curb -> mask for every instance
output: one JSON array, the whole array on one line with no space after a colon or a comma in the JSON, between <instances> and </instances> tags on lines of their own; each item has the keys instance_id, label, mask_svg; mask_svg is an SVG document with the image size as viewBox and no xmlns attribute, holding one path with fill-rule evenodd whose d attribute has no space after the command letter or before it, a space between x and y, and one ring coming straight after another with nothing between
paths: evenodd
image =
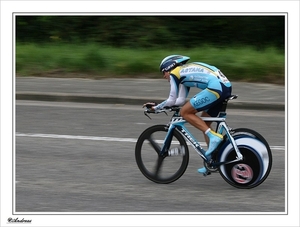
<instances>
[{"instance_id":1,"label":"curb","mask_svg":"<svg viewBox=\"0 0 300 227\"><path fill-rule=\"evenodd\" d=\"M74 102L102 104L118 104L137 105L141 105L144 103L149 101L149 98L145 97L140 97L140 98L129 96L120 98L122 97L107 95L90 95L58 93L46 93L24 92L16 92L16 100L25 100L46 101L69 102ZM260 102L262 103L254 102L249 102L233 101L228 104L228 109L242 109L265 110L270 110L285 111L285 103L268 103ZM161 102L165 100L158 98L153 98L157 102Z\"/></svg>"}]
</instances>

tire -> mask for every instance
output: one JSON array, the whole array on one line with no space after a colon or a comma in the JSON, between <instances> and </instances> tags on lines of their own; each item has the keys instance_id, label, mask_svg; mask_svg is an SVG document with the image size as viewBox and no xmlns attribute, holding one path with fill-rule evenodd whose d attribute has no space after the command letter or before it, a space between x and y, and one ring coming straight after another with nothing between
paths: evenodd
<instances>
[{"instance_id":1,"label":"tire","mask_svg":"<svg viewBox=\"0 0 300 227\"><path fill-rule=\"evenodd\" d=\"M236 142L239 149L243 156L243 160L236 162L228 164L221 165L219 171L220 174L226 182L235 187L243 189L248 189L256 187L265 181L269 174L271 169L272 163L272 157L270 153L269 146L266 146L264 142L257 139L257 138L241 134L233 136ZM228 142L222 147L219 158L220 162L235 160L236 158L236 154L234 149L231 144Z\"/></svg>"},{"instance_id":2,"label":"tire","mask_svg":"<svg viewBox=\"0 0 300 227\"><path fill-rule=\"evenodd\" d=\"M179 179L184 173L188 165L189 159L189 154L188 147L185 140L179 132L175 129L173 134L173 138L170 147L170 149L177 147L180 147L182 151L184 148L184 154L181 154L173 156L168 156L168 153L161 156L159 154L163 142L168 130L166 125L156 125L146 129L140 136L137 141L135 149L135 156L138 167L144 176L155 183L166 184L173 182Z\"/></svg>"}]
</instances>

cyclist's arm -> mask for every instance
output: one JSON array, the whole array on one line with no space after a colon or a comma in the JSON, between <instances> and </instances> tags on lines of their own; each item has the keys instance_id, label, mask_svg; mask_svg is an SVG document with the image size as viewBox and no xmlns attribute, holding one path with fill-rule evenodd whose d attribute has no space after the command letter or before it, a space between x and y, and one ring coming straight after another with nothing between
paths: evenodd
<instances>
[{"instance_id":1,"label":"cyclist's arm","mask_svg":"<svg viewBox=\"0 0 300 227\"><path fill-rule=\"evenodd\" d=\"M176 100L175 104L173 105L178 106L183 106L181 105L185 104L186 99L188 95L190 88L183 85L184 84L179 84L179 88L178 97Z\"/></svg>"},{"instance_id":2,"label":"cyclist's arm","mask_svg":"<svg viewBox=\"0 0 300 227\"><path fill-rule=\"evenodd\" d=\"M152 107L156 110L161 109L167 106L174 106L178 97L178 91L179 83L174 79L172 75L170 77L170 91L168 99L167 99L161 103L154 107Z\"/></svg>"}]
</instances>

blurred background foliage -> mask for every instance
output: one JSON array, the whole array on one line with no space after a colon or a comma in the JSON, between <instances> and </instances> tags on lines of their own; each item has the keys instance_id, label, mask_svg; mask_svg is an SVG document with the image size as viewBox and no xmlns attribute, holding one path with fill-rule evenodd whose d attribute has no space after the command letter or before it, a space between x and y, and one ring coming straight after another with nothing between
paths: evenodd
<instances>
[{"instance_id":1,"label":"blurred background foliage","mask_svg":"<svg viewBox=\"0 0 300 227\"><path fill-rule=\"evenodd\" d=\"M183 16L16 16L16 40L19 42L36 42L40 43L52 41L69 42L95 42L104 45L108 45L116 47L145 48L150 48L179 46L188 48L205 43L206 44L219 46L238 45L250 45L260 48L267 46L274 46L283 50L285 41L285 32L284 30L285 20L284 16L188 16Z\"/></svg>"}]
</instances>

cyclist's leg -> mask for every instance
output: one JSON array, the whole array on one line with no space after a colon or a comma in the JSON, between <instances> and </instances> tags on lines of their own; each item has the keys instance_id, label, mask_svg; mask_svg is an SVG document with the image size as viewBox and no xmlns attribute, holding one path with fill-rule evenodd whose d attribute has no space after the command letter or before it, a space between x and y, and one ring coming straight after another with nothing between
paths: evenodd
<instances>
[{"instance_id":1,"label":"cyclist's leg","mask_svg":"<svg viewBox=\"0 0 300 227\"><path fill-rule=\"evenodd\" d=\"M218 99L218 94L212 93L209 89L205 89L197 94L186 103L182 108L180 113L182 117L195 127L204 132L209 128L203 120L196 115L194 115L198 112L211 108Z\"/></svg>"},{"instance_id":2,"label":"cyclist's leg","mask_svg":"<svg viewBox=\"0 0 300 227\"><path fill-rule=\"evenodd\" d=\"M219 98L215 101L211 107L203 112L202 111L202 116L213 117L219 116L218 115L223 105L223 101L231 95L231 85L230 87L226 87L224 84L220 83L221 90L220 92L219 87L216 89L209 89L211 92L217 94L215 95L219 95ZM214 149L208 149L208 151L206 153L207 157L208 156L212 153L216 147L214 147ZM212 122L207 122L207 126L210 127ZM207 136L205 133L205 138L207 142ZM217 139L217 143L216 145L221 141ZM217 138L215 137L209 137L212 138ZM212 131L214 135L214 131ZM211 146L211 145L212 144L208 145Z\"/></svg>"},{"instance_id":3,"label":"cyclist's leg","mask_svg":"<svg viewBox=\"0 0 300 227\"><path fill-rule=\"evenodd\" d=\"M206 136L205 132L203 132L204 138L208 147L209 144L209 139L207 135ZM201 116L202 117L211 117L206 111L202 111ZM207 121L205 122L209 129L210 127L212 130L211 126L212 122L211 121Z\"/></svg>"},{"instance_id":4,"label":"cyclist's leg","mask_svg":"<svg viewBox=\"0 0 300 227\"><path fill-rule=\"evenodd\" d=\"M222 107L222 103L224 99L231 95L231 87L225 87L223 84L222 86L222 92L220 93L220 97L216 103L209 109L202 112L201 116L206 117L216 117L219 113ZM198 172L203 174L205 175L209 174L209 171L205 168L207 167L203 167L199 169L198 168ZM209 144L209 140L208 136L204 133L204 136L207 144ZM206 122L208 127L211 127L211 123L213 122Z\"/></svg>"},{"instance_id":5,"label":"cyclist's leg","mask_svg":"<svg viewBox=\"0 0 300 227\"><path fill-rule=\"evenodd\" d=\"M201 118L196 115L195 114L200 111L206 110L211 108L218 104L220 96L219 93L210 89L205 89L199 93L194 96L190 101L191 102L186 103L181 110L181 116L186 120L192 125L200 130L204 133L209 137L209 144L208 149L205 155L209 158L211 154L216 148L222 140L222 135L216 133L212 130L209 127Z\"/></svg>"},{"instance_id":6,"label":"cyclist's leg","mask_svg":"<svg viewBox=\"0 0 300 227\"><path fill-rule=\"evenodd\" d=\"M201 112L201 117L214 117L218 116L219 113L222 107L222 105L224 98L222 97L220 97L214 106L209 109L205 110ZM209 145L209 139L207 135L203 131L205 142L206 140L206 144ZM206 122L205 122L207 126L213 130L212 126L211 128L212 121L208 121Z\"/></svg>"},{"instance_id":7,"label":"cyclist's leg","mask_svg":"<svg viewBox=\"0 0 300 227\"><path fill-rule=\"evenodd\" d=\"M208 128L205 122L195 114L198 112L195 108L194 108L190 100L190 102L187 102L181 109L180 114L185 120L198 129L204 132L208 129Z\"/></svg>"},{"instance_id":8,"label":"cyclist's leg","mask_svg":"<svg viewBox=\"0 0 300 227\"><path fill-rule=\"evenodd\" d=\"M209 160L211 153L215 150L222 140L222 136L216 133L210 129L210 124L205 122L195 114L198 112L205 110L214 109L213 107L218 105L220 96L219 93L209 89L205 89L199 93L194 96L189 102L185 104L181 110L181 116L186 120L192 125L202 131L206 135L208 136L208 149L205 154ZM198 172L206 175L210 172L204 167L199 169L198 168ZM208 112L207 115L212 116Z\"/></svg>"}]
</instances>

